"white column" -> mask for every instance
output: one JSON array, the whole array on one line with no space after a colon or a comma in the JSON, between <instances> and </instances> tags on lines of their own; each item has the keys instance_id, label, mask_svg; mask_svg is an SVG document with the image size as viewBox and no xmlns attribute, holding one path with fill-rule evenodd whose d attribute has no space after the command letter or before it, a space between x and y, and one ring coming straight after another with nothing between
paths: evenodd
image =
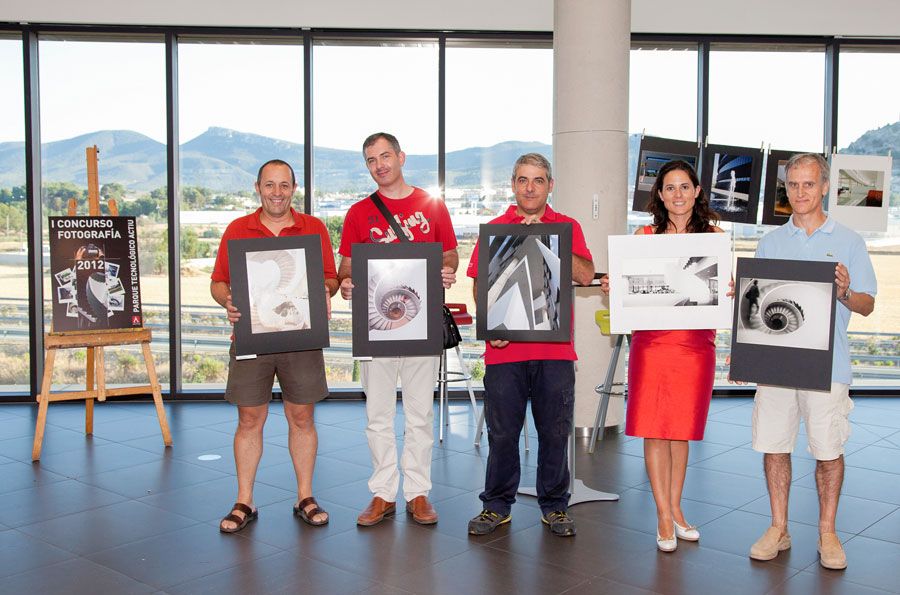
<instances>
[{"instance_id":1,"label":"white column","mask_svg":"<svg viewBox=\"0 0 900 595\"><path fill-rule=\"evenodd\" d=\"M597 272L608 272L607 236L622 233L626 230L628 91L631 0L554 0L554 128L553 137L555 186L553 196L554 208L578 220L582 224ZM585 288L576 290L575 311L575 342L579 359L576 378L575 427L592 428L598 400L594 387L603 380L612 350L613 340L602 336L594 321L595 311L609 307L597 288ZM617 425L624 419L622 398L612 398L606 425Z\"/></svg>"}]
</instances>

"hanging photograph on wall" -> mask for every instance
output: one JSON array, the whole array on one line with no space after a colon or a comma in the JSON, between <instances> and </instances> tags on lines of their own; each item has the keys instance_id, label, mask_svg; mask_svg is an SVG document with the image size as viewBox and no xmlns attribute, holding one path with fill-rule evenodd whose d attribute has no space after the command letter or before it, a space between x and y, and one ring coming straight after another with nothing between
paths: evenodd
<instances>
[{"instance_id":1,"label":"hanging photograph on wall","mask_svg":"<svg viewBox=\"0 0 900 595\"><path fill-rule=\"evenodd\" d=\"M779 226L787 222L792 214L792 209L787 196L785 181L785 165L791 156L801 152L797 151L771 150L767 156L762 207L762 223L766 225L774 225Z\"/></svg>"},{"instance_id":2,"label":"hanging photograph on wall","mask_svg":"<svg viewBox=\"0 0 900 595\"><path fill-rule=\"evenodd\" d=\"M814 390L829 390L831 385L836 288L833 262L802 261L750 258L738 258L735 284L735 304L732 328L731 363L730 376L731 380Z\"/></svg>"},{"instance_id":3,"label":"hanging photograph on wall","mask_svg":"<svg viewBox=\"0 0 900 595\"><path fill-rule=\"evenodd\" d=\"M49 230L52 306L52 333L140 328L143 324L139 278L136 222L134 217L49 217Z\"/></svg>"},{"instance_id":4,"label":"hanging photograph on wall","mask_svg":"<svg viewBox=\"0 0 900 595\"><path fill-rule=\"evenodd\" d=\"M831 171L827 211L837 221L857 231L887 231L891 183L892 156L833 154L831 158Z\"/></svg>"},{"instance_id":5,"label":"hanging photograph on wall","mask_svg":"<svg viewBox=\"0 0 900 595\"><path fill-rule=\"evenodd\" d=\"M656 179L656 175L660 168L668 162L675 160L682 160L688 163L697 171L699 163L699 150L697 142L676 140L649 136L644 136L641 141L637 167L631 211L646 211L650 201L650 191Z\"/></svg>"},{"instance_id":6,"label":"hanging photograph on wall","mask_svg":"<svg viewBox=\"0 0 900 595\"><path fill-rule=\"evenodd\" d=\"M759 202L759 194L763 153L758 149L711 144L704 148L702 165L701 184L708 198L711 209L715 211L721 221L755 224Z\"/></svg>"},{"instance_id":7,"label":"hanging photograph on wall","mask_svg":"<svg viewBox=\"0 0 900 595\"><path fill-rule=\"evenodd\" d=\"M524 225L518 224L483 224L479 227L476 337L482 340L500 339L514 341L565 342L571 340L572 306L572 227L570 223Z\"/></svg>"},{"instance_id":8,"label":"hanging photograph on wall","mask_svg":"<svg viewBox=\"0 0 900 595\"><path fill-rule=\"evenodd\" d=\"M318 235L233 240L228 241L228 253L231 276L232 301L242 315L234 327L235 352L238 357L317 349L329 347L329 336L321 244Z\"/></svg>"},{"instance_id":9,"label":"hanging photograph on wall","mask_svg":"<svg viewBox=\"0 0 900 595\"><path fill-rule=\"evenodd\" d=\"M443 334L441 323L443 299L440 269L442 265L442 246L438 243L353 244L352 249L352 276L354 283L352 303L353 357L387 356L439 355L443 349Z\"/></svg>"},{"instance_id":10,"label":"hanging photograph on wall","mask_svg":"<svg viewBox=\"0 0 900 595\"><path fill-rule=\"evenodd\" d=\"M722 233L702 233L698 234L661 234L608 236L609 251L610 321L612 334L625 334L635 330L658 330L728 328L731 321L731 300L726 296L732 268L732 241L730 235Z\"/></svg>"}]
</instances>

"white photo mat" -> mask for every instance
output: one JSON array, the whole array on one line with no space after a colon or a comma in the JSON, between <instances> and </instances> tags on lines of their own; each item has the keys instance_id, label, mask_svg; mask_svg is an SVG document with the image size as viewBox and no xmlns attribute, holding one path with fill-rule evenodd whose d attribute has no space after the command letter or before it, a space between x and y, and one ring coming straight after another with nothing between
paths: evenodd
<instances>
[{"instance_id":1,"label":"white photo mat","mask_svg":"<svg viewBox=\"0 0 900 595\"><path fill-rule=\"evenodd\" d=\"M887 227L890 198L892 157L884 156L832 154L830 165L831 169L828 199L828 214L837 221L857 231L886 231Z\"/></svg>"},{"instance_id":2,"label":"white photo mat","mask_svg":"<svg viewBox=\"0 0 900 595\"><path fill-rule=\"evenodd\" d=\"M732 274L732 237L724 233L701 233L697 234L658 234L612 236L608 237L611 330L612 334L624 334L636 330L718 329L731 328L733 307L731 298L726 296Z\"/></svg>"}]
</instances>

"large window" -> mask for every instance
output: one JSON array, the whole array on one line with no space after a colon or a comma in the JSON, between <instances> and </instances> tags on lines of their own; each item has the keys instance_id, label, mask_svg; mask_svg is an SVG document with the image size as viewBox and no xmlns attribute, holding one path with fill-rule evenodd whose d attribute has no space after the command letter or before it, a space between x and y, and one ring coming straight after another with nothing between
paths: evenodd
<instances>
[{"instance_id":1,"label":"large window","mask_svg":"<svg viewBox=\"0 0 900 595\"><path fill-rule=\"evenodd\" d=\"M106 206L108 199L116 200L121 215L138 215L138 244L144 324L154 331L152 350L161 384L167 385L170 377L168 342L168 296L169 276L165 258L168 233L165 219L140 214L140 205L154 194L166 180L165 53L161 38L142 38L129 35L129 40L43 36L39 44L40 62L42 159L43 243L48 241L47 216L65 215L69 198L77 199L79 215L87 215L87 190L85 148L96 145L99 149L99 176L102 213L108 213ZM147 379L139 346L108 350L106 372L108 383L145 383ZM53 367L56 386L84 383L84 350L62 350ZM45 262L43 273L45 327L49 329L51 320L49 263Z\"/></svg>"},{"instance_id":2,"label":"large window","mask_svg":"<svg viewBox=\"0 0 900 595\"><path fill-rule=\"evenodd\" d=\"M839 56L838 148L842 153L886 155L892 148L894 152L888 228L886 233L864 233L878 281L879 291L874 312L868 317L853 316L850 323L851 357L854 367L854 384L898 386L900 382L900 287L897 280L900 269L900 154L900 99L900 81L893 73L900 72L900 46L885 48L842 48Z\"/></svg>"},{"instance_id":3,"label":"large window","mask_svg":"<svg viewBox=\"0 0 900 595\"><path fill-rule=\"evenodd\" d=\"M528 152L540 152L552 161L553 78L553 53L550 44L509 43L500 45L470 42L448 42L446 53L446 163L445 196L459 242L460 260L456 283L447 293L447 303L465 303L470 313L475 311L471 280L465 275L478 233L478 226L503 213L514 201L510 184L512 167L517 157ZM483 365L480 358L484 346L475 339L474 326L461 328L464 339L463 350L477 381L482 377ZM452 370L455 358L447 358Z\"/></svg>"},{"instance_id":4,"label":"large window","mask_svg":"<svg viewBox=\"0 0 900 595\"><path fill-rule=\"evenodd\" d=\"M675 45L643 44L634 44L630 52L629 89L629 203L633 194L640 143L642 134L651 136L684 140L695 140L697 136L698 53L696 44ZM636 227L651 222L648 214L632 212L629 217L629 232Z\"/></svg>"},{"instance_id":5,"label":"large window","mask_svg":"<svg viewBox=\"0 0 900 595\"><path fill-rule=\"evenodd\" d=\"M23 78L22 45L20 39L0 37L0 87L5 90L0 94L0 164L0 321L0 392L29 391L29 333L26 217Z\"/></svg>"},{"instance_id":6,"label":"large window","mask_svg":"<svg viewBox=\"0 0 900 595\"><path fill-rule=\"evenodd\" d=\"M182 383L185 389L221 390L226 380L231 327L222 308L210 296L210 277L222 233L230 221L256 209L260 204L253 187L259 166L275 157L288 162L294 169L300 189L294 198L294 209L303 212L304 119L303 114L303 46L298 38L283 41L243 39L181 38L178 47L179 60L180 206L180 233L182 353Z\"/></svg>"},{"instance_id":7,"label":"large window","mask_svg":"<svg viewBox=\"0 0 900 595\"><path fill-rule=\"evenodd\" d=\"M824 93L825 59L823 46L791 46L760 49L756 46L713 45L710 52L709 97L709 142L750 147L769 146L773 149L811 151L822 151L824 134Z\"/></svg>"},{"instance_id":8,"label":"large window","mask_svg":"<svg viewBox=\"0 0 900 595\"><path fill-rule=\"evenodd\" d=\"M404 180L438 197L437 154L438 48L434 41L347 40L316 39L313 50L313 178L312 213L324 220L330 232L334 251L338 251L343 217L353 203L371 193L375 186L365 165L361 150L364 139L374 132L384 131L396 135L407 157L404 169ZM331 347L325 354L329 387L359 387L359 365L351 358L350 312L348 303L337 294L332 300Z\"/></svg>"}]
</instances>

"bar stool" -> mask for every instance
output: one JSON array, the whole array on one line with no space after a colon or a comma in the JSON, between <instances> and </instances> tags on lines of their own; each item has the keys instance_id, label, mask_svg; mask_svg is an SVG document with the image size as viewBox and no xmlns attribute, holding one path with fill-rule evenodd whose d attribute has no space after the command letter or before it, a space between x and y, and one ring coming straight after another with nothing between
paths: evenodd
<instances>
[{"instance_id":1,"label":"bar stool","mask_svg":"<svg viewBox=\"0 0 900 595\"><path fill-rule=\"evenodd\" d=\"M462 355L460 347L456 345L455 350L461 371L449 371L447 364L447 349L442 352L438 377L439 393L439 442L443 442L445 425L449 426L449 413L448 384L452 382L466 382L473 413L473 417L478 418L478 410L474 392L471 382L471 373ZM458 327L473 325L472 315L467 312L466 304L458 303L445 304L450 311Z\"/></svg>"},{"instance_id":2,"label":"bar stool","mask_svg":"<svg viewBox=\"0 0 900 595\"><path fill-rule=\"evenodd\" d=\"M600 428L605 426L610 396L620 396L624 398L627 394L627 384L623 382L613 382L624 339L630 335L617 335L615 345L609 361L604 382L595 388L595 392L601 394L590 439L589 453L593 454L597 440L603 437ZM604 336L610 336L610 329L609 310L597 310L595 314L595 322ZM613 387L622 387L621 391L615 391Z\"/></svg>"}]
</instances>

